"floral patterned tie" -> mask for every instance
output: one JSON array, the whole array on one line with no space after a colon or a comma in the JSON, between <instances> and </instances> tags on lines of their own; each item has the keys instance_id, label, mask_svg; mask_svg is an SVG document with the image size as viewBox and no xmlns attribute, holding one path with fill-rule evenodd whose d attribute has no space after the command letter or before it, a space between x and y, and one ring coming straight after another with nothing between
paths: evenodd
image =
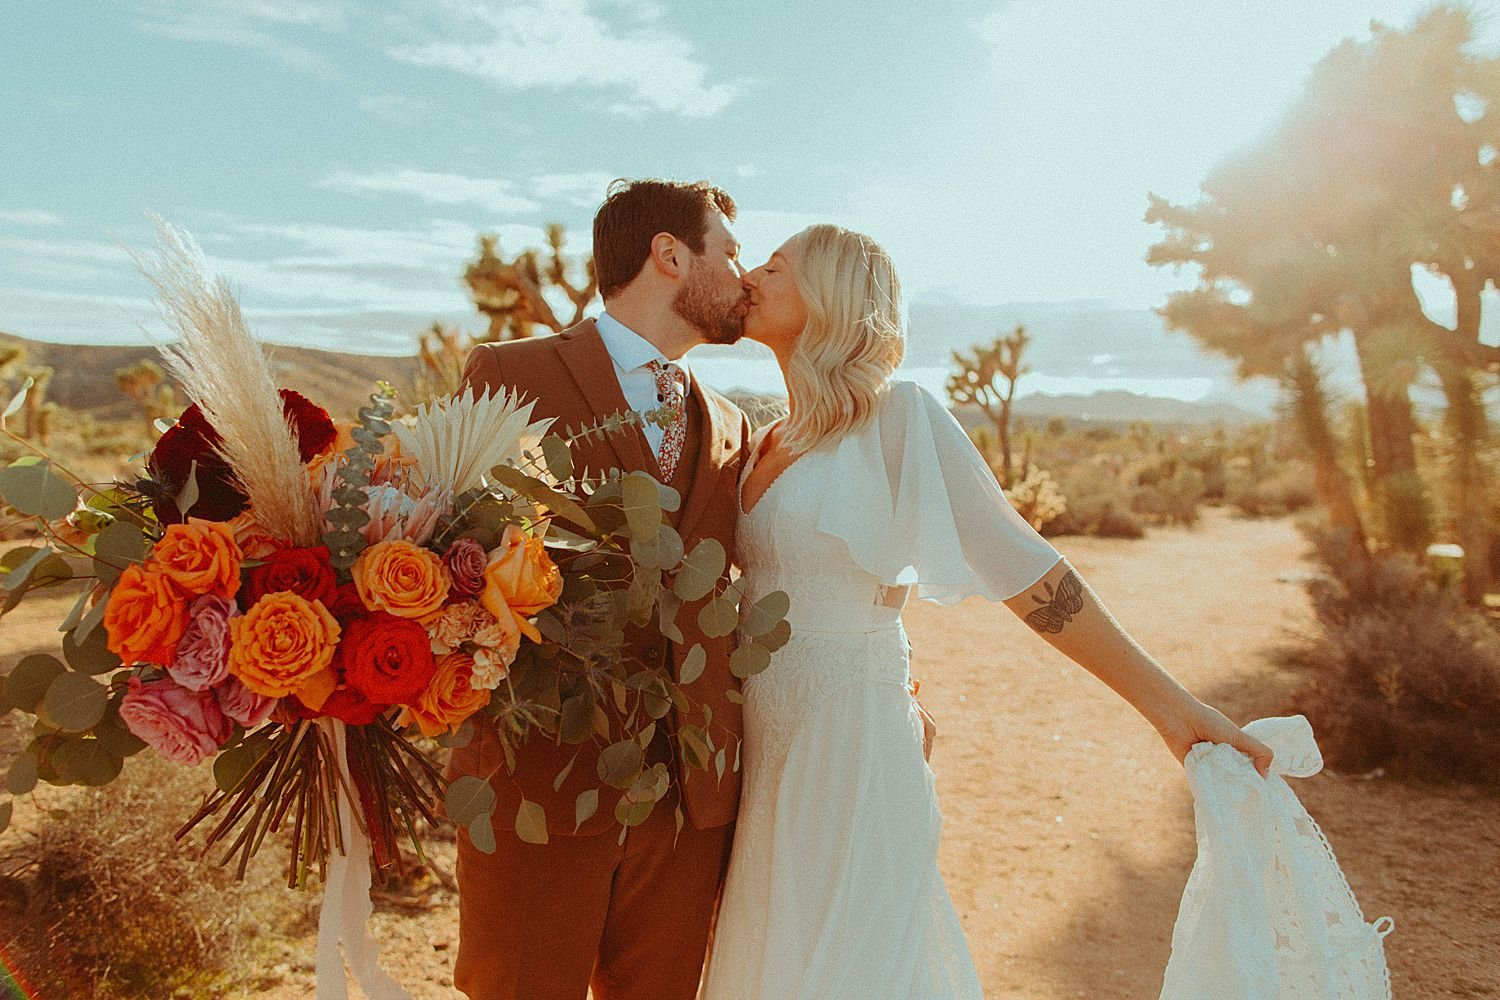
<instances>
[{"instance_id":1,"label":"floral patterned tie","mask_svg":"<svg viewBox=\"0 0 1500 1000\"><path fill-rule=\"evenodd\" d=\"M660 361L653 359L647 363L655 378L658 400L671 421L665 428L657 457L663 480L669 482L672 478L679 460L685 439L686 423L685 403L687 375L679 366L670 363L663 365Z\"/></svg>"}]
</instances>

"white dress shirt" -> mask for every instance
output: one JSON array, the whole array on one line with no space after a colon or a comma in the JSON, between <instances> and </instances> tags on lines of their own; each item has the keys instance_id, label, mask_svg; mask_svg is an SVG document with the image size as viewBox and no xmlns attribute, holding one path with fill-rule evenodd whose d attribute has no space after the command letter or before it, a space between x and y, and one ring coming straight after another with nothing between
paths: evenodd
<instances>
[{"instance_id":1,"label":"white dress shirt","mask_svg":"<svg viewBox=\"0 0 1500 1000\"><path fill-rule=\"evenodd\" d=\"M686 366L669 360L651 343L604 311L596 320L596 326L613 363L616 376L628 407L640 414L668 405L671 401L659 398L655 376L648 364L654 360L668 367L675 367L688 374ZM654 454L659 455L664 432L664 428L648 423L641 427Z\"/></svg>"}]
</instances>

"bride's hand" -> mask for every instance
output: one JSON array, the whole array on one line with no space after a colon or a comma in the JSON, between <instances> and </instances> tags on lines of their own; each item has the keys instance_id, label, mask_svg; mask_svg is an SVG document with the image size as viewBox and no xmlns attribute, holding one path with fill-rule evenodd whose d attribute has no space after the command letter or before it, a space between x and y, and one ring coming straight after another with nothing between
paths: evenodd
<instances>
[{"instance_id":1,"label":"bride's hand","mask_svg":"<svg viewBox=\"0 0 1500 1000\"><path fill-rule=\"evenodd\" d=\"M1179 712L1156 728L1168 747L1181 764L1192 746L1202 742L1227 744L1247 755L1263 778L1267 775L1273 758L1273 751L1263 743L1243 731L1220 712L1196 699L1190 699Z\"/></svg>"}]
</instances>

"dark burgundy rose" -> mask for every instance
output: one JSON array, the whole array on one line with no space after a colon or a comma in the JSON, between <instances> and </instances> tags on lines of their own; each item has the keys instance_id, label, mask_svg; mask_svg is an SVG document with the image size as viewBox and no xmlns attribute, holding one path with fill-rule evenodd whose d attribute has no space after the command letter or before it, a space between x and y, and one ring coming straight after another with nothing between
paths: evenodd
<instances>
[{"instance_id":1,"label":"dark burgundy rose","mask_svg":"<svg viewBox=\"0 0 1500 1000\"><path fill-rule=\"evenodd\" d=\"M242 607L248 609L265 594L286 591L295 593L309 601L318 600L331 609L338 586L336 571L332 567L327 546L280 549L266 556L263 563L246 571L245 580L239 595Z\"/></svg>"},{"instance_id":2,"label":"dark burgundy rose","mask_svg":"<svg viewBox=\"0 0 1500 1000\"><path fill-rule=\"evenodd\" d=\"M426 688L437 668L426 629L416 621L399 617L380 610L353 619L345 625L335 654L335 663L347 685L374 703L390 705L413 703Z\"/></svg>"},{"instance_id":3,"label":"dark burgundy rose","mask_svg":"<svg viewBox=\"0 0 1500 1000\"><path fill-rule=\"evenodd\" d=\"M196 481L200 496L189 512L190 516L216 521L228 521L246 509L246 498L234 484L232 471L216 450L222 439L203 414L196 403L182 413L175 425L161 436L146 462L150 475L174 497L186 486L193 462L197 462ZM337 430L328 412L293 390L280 389L284 415L293 423L302 461L307 462L328 448L337 437ZM178 523L183 519L174 502L162 499L155 506L156 516L164 523Z\"/></svg>"},{"instance_id":4,"label":"dark burgundy rose","mask_svg":"<svg viewBox=\"0 0 1500 1000\"><path fill-rule=\"evenodd\" d=\"M331 603L324 601L325 605L342 626L347 625L350 620L370 613L360 597L356 585L351 582L342 584L337 587Z\"/></svg>"},{"instance_id":5,"label":"dark burgundy rose","mask_svg":"<svg viewBox=\"0 0 1500 1000\"><path fill-rule=\"evenodd\" d=\"M442 559L449 569L452 582L449 596L457 598L469 598L478 595L484 588L484 573L488 559L486 551L478 541L472 538L459 538L449 547Z\"/></svg>"}]
</instances>

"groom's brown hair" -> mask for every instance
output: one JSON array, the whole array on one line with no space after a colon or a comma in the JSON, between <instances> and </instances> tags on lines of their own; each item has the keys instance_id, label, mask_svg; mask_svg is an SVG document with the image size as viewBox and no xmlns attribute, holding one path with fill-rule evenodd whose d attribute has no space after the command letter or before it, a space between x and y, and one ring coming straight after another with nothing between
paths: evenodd
<instances>
[{"instance_id":1,"label":"groom's brown hair","mask_svg":"<svg viewBox=\"0 0 1500 1000\"><path fill-rule=\"evenodd\" d=\"M708 215L712 211L721 212L732 222L736 214L736 204L724 190L706 181L684 182L651 178L638 180L616 179L609 187L606 198L596 214L593 229L593 256L601 296L607 299L628 286L641 271L650 253L651 242L659 233L668 233L684 242L696 255L704 252Z\"/></svg>"}]
</instances>

